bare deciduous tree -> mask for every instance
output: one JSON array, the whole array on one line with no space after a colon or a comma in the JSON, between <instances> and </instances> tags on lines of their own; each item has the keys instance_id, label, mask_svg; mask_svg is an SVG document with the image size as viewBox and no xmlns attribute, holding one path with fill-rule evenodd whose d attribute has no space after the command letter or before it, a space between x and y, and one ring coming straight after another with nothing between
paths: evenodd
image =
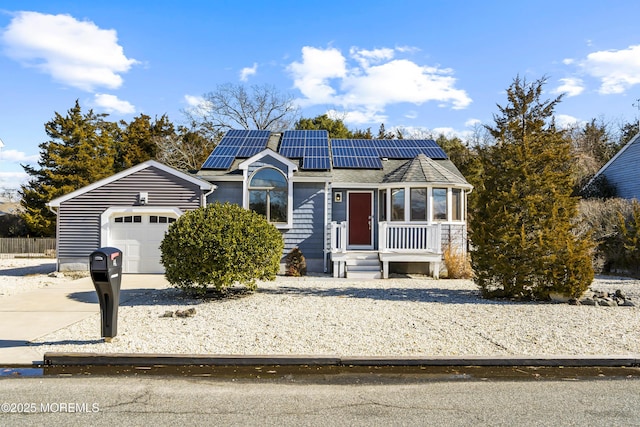
<instances>
[{"instance_id":1,"label":"bare deciduous tree","mask_svg":"<svg viewBox=\"0 0 640 427\"><path fill-rule=\"evenodd\" d=\"M156 143L158 147L157 156L157 160L167 165L180 170L187 171L194 171L199 169L220 139L219 135L214 139L205 137L202 133L195 129L188 129L185 127L179 127L178 134L157 138Z\"/></svg>"},{"instance_id":2,"label":"bare deciduous tree","mask_svg":"<svg viewBox=\"0 0 640 427\"><path fill-rule=\"evenodd\" d=\"M186 115L192 122L196 122L207 134L218 134L230 129L252 129L278 131L290 129L297 118L298 110L292 95L279 92L274 86L266 85L252 85L249 90L242 85L227 84L219 85L215 91L203 95L204 103L196 109L185 111Z\"/></svg>"}]
</instances>

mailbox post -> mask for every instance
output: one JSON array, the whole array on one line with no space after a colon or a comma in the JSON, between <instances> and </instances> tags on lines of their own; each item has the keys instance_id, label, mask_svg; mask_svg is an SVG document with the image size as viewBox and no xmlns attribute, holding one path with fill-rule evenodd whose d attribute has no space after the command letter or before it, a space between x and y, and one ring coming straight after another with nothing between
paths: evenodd
<instances>
[{"instance_id":1,"label":"mailbox post","mask_svg":"<svg viewBox=\"0 0 640 427\"><path fill-rule=\"evenodd\" d=\"M100 306L101 316L101 336L104 337L106 342L110 342L112 337L117 336L117 313L119 304L122 269L122 251L116 248L110 247L104 247L96 250L90 256L90 272L93 283L97 293Z\"/></svg>"}]
</instances>

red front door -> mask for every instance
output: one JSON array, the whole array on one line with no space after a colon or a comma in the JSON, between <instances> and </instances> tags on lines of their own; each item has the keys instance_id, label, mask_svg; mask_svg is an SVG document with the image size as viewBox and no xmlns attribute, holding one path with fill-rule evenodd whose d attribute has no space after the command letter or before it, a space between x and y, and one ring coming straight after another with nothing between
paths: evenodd
<instances>
[{"instance_id":1,"label":"red front door","mask_svg":"<svg viewBox=\"0 0 640 427\"><path fill-rule=\"evenodd\" d=\"M372 210L372 192L348 192L348 246L355 246L371 247L372 243L372 223L373 219Z\"/></svg>"}]
</instances>

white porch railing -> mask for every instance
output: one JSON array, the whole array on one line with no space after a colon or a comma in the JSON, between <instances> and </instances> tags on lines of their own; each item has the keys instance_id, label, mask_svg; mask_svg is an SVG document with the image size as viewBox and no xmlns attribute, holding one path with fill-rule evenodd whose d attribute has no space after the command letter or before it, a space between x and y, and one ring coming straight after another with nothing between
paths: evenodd
<instances>
[{"instance_id":1,"label":"white porch railing","mask_svg":"<svg viewBox=\"0 0 640 427\"><path fill-rule=\"evenodd\" d=\"M379 222L379 252L383 253L394 252L428 252L437 254L441 254L441 224L432 225L420 224L401 223Z\"/></svg>"},{"instance_id":2,"label":"white porch railing","mask_svg":"<svg viewBox=\"0 0 640 427\"><path fill-rule=\"evenodd\" d=\"M330 251L333 253L342 252L340 253L345 253L347 249L347 223L343 222L339 223L334 221L330 223Z\"/></svg>"},{"instance_id":3,"label":"white porch railing","mask_svg":"<svg viewBox=\"0 0 640 427\"><path fill-rule=\"evenodd\" d=\"M427 252L437 254L441 254L441 224L430 225L422 224L401 223L379 222L378 247L378 252L384 253L419 252ZM338 223L334 221L330 223L330 251L333 253L347 253L347 221Z\"/></svg>"}]
</instances>

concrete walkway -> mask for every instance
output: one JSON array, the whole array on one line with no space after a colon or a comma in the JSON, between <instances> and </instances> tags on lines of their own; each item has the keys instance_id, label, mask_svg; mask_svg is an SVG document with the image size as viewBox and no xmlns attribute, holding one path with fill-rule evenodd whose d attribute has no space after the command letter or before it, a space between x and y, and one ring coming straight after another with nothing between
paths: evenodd
<instances>
[{"instance_id":1,"label":"concrete walkway","mask_svg":"<svg viewBox=\"0 0 640 427\"><path fill-rule=\"evenodd\" d=\"M44 355L37 346L29 345L31 341L73 324L91 316L99 316L100 309L94 287L90 278L83 278L51 286L0 298L0 366L42 364ZM158 287L159 282L166 283L163 275L123 275L121 289L153 289ZM87 291L93 291L87 299L82 302L69 296L79 292L87 293ZM101 339L99 328L96 332L96 340ZM121 298L121 305L127 299Z\"/></svg>"}]
</instances>

